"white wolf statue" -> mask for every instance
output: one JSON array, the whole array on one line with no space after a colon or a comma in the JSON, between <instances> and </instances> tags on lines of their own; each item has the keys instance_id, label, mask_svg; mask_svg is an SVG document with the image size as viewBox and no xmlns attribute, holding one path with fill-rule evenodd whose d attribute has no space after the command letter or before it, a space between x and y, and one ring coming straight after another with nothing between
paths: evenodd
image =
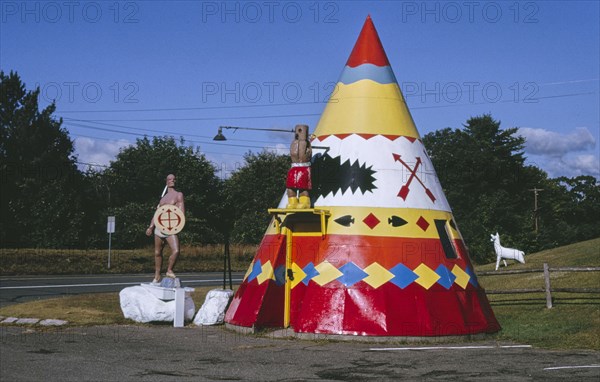
<instances>
[{"instance_id":1,"label":"white wolf statue","mask_svg":"<svg viewBox=\"0 0 600 382\"><path fill-rule=\"evenodd\" d=\"M499 234L497 233L491 235L491 240L494 244L494 248L497 256L496 266L495 270L498 270L501 259L504 263L505 267L508 265L504 259L513 259L521 263L525 263L524 256L524 252L516 249L510 248L506 248L501 246Z\"/></svg>"}]
</instances>

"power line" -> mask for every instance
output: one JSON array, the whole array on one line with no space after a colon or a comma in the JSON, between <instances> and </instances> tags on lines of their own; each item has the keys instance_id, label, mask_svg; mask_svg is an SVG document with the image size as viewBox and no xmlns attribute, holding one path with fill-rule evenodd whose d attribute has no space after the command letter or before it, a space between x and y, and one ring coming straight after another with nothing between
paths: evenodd
<instances>
[{"instance_id":1,"label":"power line","mask_svg":"<svg viewBox=\"0 0 600 382\"><path fill-rule=\"evenodd\" d=\"M217 106L195 107L165 108L120 109L87 110L74 110L56 111L60 113L109 113L132 112L153 112L176 111L210 110L227 109L246 108L269 107L294 106L299 105L325 104L327 102L291 102L287 103L260 104L244 105L227 105Z\"/></svg>"},{"instance_id":2,"label":"power line","mask_svg":"<svg viewBox=\"0 0 600 382\"><path fill-rule=\"evenodd\" d=\"M202 121L225 120L255 119L281 118L292 117L321 116L321 113L307 113L303 114L292 114L270 115L251 116L227 117L212 117L190 118L159 118L137 119L100 119L84 120L87 122L122 122L126 121L145 122L165 122L188 121Z\"/></svg>"},{"instance_id":3,"label":"power line","mask_svg":"<svg viewBox=\"0 0 600 382\"><path fill-rule=\"evenodd\" d=\"M186 133L179 133L170 131L142 128L138 128L116 124L102 122L98 121L68 118L63 118L68 121L72 121L88 123L96 124L105 126L116 127L131 130L160 133L171 135L184 135L192 137L202 138L209 139L213 139L213 137ZM246 142L265 143L272 143L272 141L256 140L241 139L237 139L233 138L232 141Z\"/></svg>"},{"instance_id":4,"label":"power line","mask_svg":"<svg viewBox=\"0 0 600 382\"><path fill-rule=\"evenodd\" d=\"M148 134L143 134L113 129L92 126L88 126L80 124L69 122L65 122L64 125L70 126L89 129L101 131L111 132L136 136L143 137L148 137ZM227 146L234 147L253 148L264 149L264 148L271 149L277 149L277 147L271 146L259 146L245 145L241 145L226 143L218 142L220 143L213 142L199 141L187 139L187 142L205 145L207 144L210 145ZM152 137L158 137L156 136L149 135ZM181 137L184 138L184 136Z\"/></svg>"},{"instance_id":5,"label":"power line","mask_svg":"<svg viewBox=\"0 0 600 382\"><path fill-rule=\"evenodd\" d=\"M234 117L229 116L223 117L205 117L183 118L152 118L130 119L100 119L78 120L84 122L96 123L105 122L172 122L195 121L235 120L248 119L290 118L291 117L310 117L319 116L323 113L303 113L299 114L257 115L238 116ZM495 101L472 102L460 104L435 105L431 106L411 107L411 110L426 109L443 108L460 107L474 105L479 105L501 103L534 103L538 100L569 97L585 95L589 95L598 94L595 92L582 92L567 94L532 97L530 102L526 102L523 100L508 99ZM423 95L409 95L405 98L419 96L427 98L429 96L435 96L439 97L442 93L428 93ZM385 97L363 97L366 98L379 98L383 99ZM458 92L447 93L450 94L458 94Z\"/></svg>"}]
</instances>

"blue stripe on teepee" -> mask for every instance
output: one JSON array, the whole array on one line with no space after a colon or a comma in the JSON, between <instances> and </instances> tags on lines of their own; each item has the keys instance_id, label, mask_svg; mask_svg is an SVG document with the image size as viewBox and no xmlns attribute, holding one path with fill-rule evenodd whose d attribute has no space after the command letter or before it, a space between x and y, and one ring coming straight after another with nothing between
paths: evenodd
<instances>
[{"instance_id":1,"label":"blue stripe on teepee","mask_svg":"<svg viewBox=\"0 0 600 382\"><path fill-rule=\"evenodd\" d=\"M340 82L347 85L361 80L368 79L376 82L380 84L398 83L390 66L385 66L381 67L371 64L363 64L354 68L347 66L344 69L338 82Z\"/></svg>"}]
</instances>

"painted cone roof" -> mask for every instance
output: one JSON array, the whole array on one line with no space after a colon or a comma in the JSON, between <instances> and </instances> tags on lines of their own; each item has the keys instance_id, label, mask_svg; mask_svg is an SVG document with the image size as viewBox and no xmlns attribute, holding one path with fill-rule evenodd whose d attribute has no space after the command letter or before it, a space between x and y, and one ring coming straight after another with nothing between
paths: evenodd
<instances>
[{"instance_id":1,"label":"painted cone roof","mask_svg":"<svg viewBox=\"0 0 600 382\"><path fill-rule=\"evenodd\" d=\"M419 135L371 19L368 17L334 91L314 132L313 145L329 149L313 149L311 199L315 207L328 209L332 214L327 223L327 234L322 238L319 222L303 214L280 216L294 233L291 257L293 277L291 281L291 325L296 332L383 336L423 336L460 335L497 331L499 327L485 294L478 283L460 233L431 162ZM226 323L243 326L281 326L283 322L283 301L286 270L286 239L277 231L274 220L268 228L257 253L226 315ZM285 194L278 208L286 208Z\"/></svg>"}]
</instances>

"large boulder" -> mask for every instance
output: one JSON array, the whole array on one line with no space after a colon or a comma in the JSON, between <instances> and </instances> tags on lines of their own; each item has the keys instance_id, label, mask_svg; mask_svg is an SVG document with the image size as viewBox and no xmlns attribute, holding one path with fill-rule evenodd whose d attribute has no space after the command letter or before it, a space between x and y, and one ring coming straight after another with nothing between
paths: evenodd
<instances>
[{"instance_id":1,"label":"large boulder","mask_svg":"<svg viewBox=\"0 0 600 382\"><path fill-rule=\"evenodd\" d=\"M194 318L194 324L199 325L211 325L223 323L225 311L233 295L233 290L214 289L209 291L203 304Z\"/></svg>"},{"instance_id":2,"label":"large boulder","mask_svg":"<svg viewBox=\"0 0 600 382\"><path fill-rule=\"evenodd\" d=\"M165 301L158 298L146 288L142 286L125 287L119 294L120 298L120 305L125 318L131 319L137 322L148 323L146 322L158 321L173 322L175 314L175 300ZM195 305L191 297L186 292L184 307L184 317L186 321L192 320L195 313Z\"/></svg>"}]
</instances>

